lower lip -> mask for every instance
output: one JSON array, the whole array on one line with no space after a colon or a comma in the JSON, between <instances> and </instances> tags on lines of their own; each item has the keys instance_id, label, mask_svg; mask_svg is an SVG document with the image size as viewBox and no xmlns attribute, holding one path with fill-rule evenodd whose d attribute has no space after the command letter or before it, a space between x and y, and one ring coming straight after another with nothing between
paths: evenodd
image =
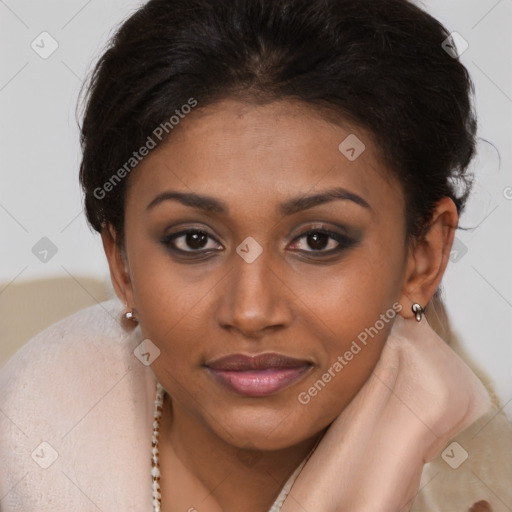
<instances>
[{"instance_id":1,"label":"lower lip","mask_svg":"<svg viewBox=\"0 0 512 512\"><path fill-rule=\"evenodd\" d=\"M217 370L209 368L210 372L223 384L240 395L257 397L269 395L278 392L296 382L306 373L310 366L302 366L304 367L272 369L257 371L231 371Z\"/></svg>"}]
</instances>

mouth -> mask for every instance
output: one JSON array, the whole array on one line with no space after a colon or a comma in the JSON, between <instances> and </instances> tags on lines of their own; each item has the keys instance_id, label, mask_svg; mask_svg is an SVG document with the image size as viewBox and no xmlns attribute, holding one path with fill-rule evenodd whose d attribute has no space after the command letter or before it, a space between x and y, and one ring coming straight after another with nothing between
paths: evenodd
<instances>
[{"instance_id":1,"label":"mouth","mask_svg":"<svg viewBox=\"0 0 512 512\"><path fill-rule=\"evenodd\" d=\"M302 378L312 365L309 361L296 359L275 353L264 353L255 356L236 354L228 356L206 363L206 367L216 380L229 389L240 395L253 397L264 396L276 393L288 387Z\"/></svg>"}]
</instances>

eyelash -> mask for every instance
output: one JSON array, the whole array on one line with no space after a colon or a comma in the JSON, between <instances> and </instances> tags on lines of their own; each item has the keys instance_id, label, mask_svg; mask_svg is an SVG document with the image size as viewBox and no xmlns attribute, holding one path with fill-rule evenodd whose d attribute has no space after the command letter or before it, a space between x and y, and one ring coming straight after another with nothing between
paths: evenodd
<instances>
[{"instance_id":1,"label":"eyelash","mask_svg":"<svg viewBox=\"0 0 512 512\"><path fill-rule=\"evenodd\" d=\"M310 235L317 234L328 236L331 239L335 240L338 244L337 248L326 251L324 250L298 250L299 253L313 254L317 253L320 257L331 256L349 248L358 242L343 234L322 228L316 228L310 229L297 236L291 243L294 244ZM168 250L178 255L192 255L192 254L204 256L212 252L211 248L206 250L202 249L186 251L176 248L173 243L177 239L185 236L189 234L202 234L218 243L213 236L204 230L198 229L188 229L176 233L170 234L164 237L161 242ZM194 257L185 256L192 260ZM216 248L212 251L218 251Z\"/></svg>"}]
</instances>

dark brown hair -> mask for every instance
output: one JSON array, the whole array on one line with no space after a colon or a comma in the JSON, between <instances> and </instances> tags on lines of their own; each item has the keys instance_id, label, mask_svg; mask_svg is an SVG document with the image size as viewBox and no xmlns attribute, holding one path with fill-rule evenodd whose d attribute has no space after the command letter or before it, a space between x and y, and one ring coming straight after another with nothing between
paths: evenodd
<instances>
[{"instance_id":1,"label":"dark brown hair","mask_svg":"<svg viewBox=\"0 0 512 512\"><path fill-rule=\"evenodd\" d=\"M128 172L104 193L99 193L138 148L142 147L157 127L166 122L193 98L201 109L227 97L240 96L262 100L295 99L315 107L329 108L342 121L347 118L371 133L389 168L402 184L406 199L407 235L419 236L430 218L435 203L444 196L452 197L460 213L472 182L466 171L475 150L476 120L472 106L473 85L466 69L456 57L442 47L449 34L437 20L407 0L150 0L121 25L90 77L81 132L83 155L80 171L80 181L84 192L87 218L94 229L100 231L104 223L112 224L122 241L124 230L124 200Z\"/></svg>"}]
</instances>

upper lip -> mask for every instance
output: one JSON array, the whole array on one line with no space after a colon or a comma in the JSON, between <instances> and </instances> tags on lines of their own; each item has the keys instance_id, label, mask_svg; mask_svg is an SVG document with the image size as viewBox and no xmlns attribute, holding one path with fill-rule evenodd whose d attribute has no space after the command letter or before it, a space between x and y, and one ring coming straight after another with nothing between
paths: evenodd
<instances>
[{"instance_id":1,"label":"upper lip","mask_svg":"<svg viewBox=\"0 0 512 512\"><path fill-rule=\"evenodd\" d=\"M263 353L256 355L234 354L219 358L206 364L210 369L224 371L254 371L271 369L292 368L297 368L312 364L309 361L297 359L277 353Z\"/></svg>"}]
</instances>

